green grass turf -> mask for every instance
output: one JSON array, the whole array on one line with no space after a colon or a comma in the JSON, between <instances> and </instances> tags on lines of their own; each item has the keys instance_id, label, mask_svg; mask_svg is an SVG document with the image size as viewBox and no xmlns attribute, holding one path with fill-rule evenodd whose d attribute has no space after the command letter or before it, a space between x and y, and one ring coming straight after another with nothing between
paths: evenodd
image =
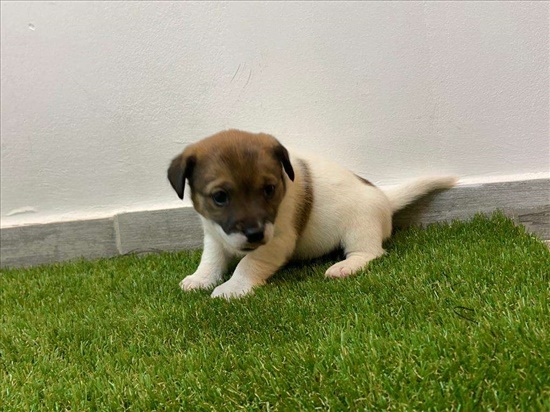
<instances>
[{"instance_id":1,"label":"green grass turf","mask_svg":"<svg viewBox=\"0 0 550 412\"><path fill-rule=\"evenodd\" d=\"M230 302L210 298L208 292L183 293L177 286L182 277L193 272L199 261L199 252L166 253L157 255L122 257L91 262L66 263L21 270L3 270L0 278L1 322L0 357L0 408L7 410L215 410L362 410L366 409L429 410L550 410L550 339L549 292L550 252L544 244L499 214L488 218L476 217L472 222L430 226L426 231L415 228L399 232L386 245L389 254L374 262L358 276L342 280L326 280L322 274L333 261L326 259L286 268L252 296Z\"/></svg>"}]
</instances>

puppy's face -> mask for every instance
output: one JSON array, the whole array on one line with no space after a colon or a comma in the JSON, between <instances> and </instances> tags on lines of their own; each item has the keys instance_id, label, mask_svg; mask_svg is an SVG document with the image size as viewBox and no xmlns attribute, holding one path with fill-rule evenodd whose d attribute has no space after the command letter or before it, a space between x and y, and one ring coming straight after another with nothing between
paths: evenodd
<instances>
[{"instance_id":1,"label":"puppy's face","mask_svg":"<svg viewBox=\"0 0 550 412\"><path fill-rule=\"evenodd\" d=\"M253 134L234 130L230 130L212 136L186 148L182 154L174 159L168 170L168 177L173 187L182 199L185 179L189 182L193 204L198 213L211 222L225 242L234 249L243 252L249 252L270 241L273 236L273 225L286 190L284 172L293 180L294 174L286 149L273 137L265 134Z\"/></svg>"}]
</instances>

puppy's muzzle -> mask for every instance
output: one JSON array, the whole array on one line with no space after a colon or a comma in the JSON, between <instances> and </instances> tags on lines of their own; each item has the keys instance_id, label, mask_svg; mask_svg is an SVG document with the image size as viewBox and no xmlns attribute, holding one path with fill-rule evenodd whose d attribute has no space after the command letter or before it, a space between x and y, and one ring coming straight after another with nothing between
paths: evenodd
<instances>
[{"instance_id":1,"label":"puppy's muzzle","mask_svg":"<svg viewBox=\"0 0 550 412\"><path fill-rule=\"evenodd\" d=\"M247 242L242 249L245 251L249 251L254 250L265 243L265 225L255 225L243 228L242 232L246 238Z\"/></svg>"}]
</instances>

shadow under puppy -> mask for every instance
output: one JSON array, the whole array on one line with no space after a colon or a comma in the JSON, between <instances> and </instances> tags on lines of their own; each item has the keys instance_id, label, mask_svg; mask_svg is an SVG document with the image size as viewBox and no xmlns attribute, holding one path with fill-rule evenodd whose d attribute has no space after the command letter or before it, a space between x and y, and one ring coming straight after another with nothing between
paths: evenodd
<instances>
[{"instance_id":1,"label":"shadow under puppy","mask_svg":"<svg viewBox=\"0 0 550 412\"><path fill-rule=\"evenodd\" d=\"M242 257L230 279L213 290L212 297L234 298L251 293L254 287L261 285L289 260L317 258L342 246L346 258L330 267L326 272L327 277L346 277L365 267L367 263L383 254L382 242L391 235L392 214L429 191L453 187L457 179L453 177L424 177L398 187L383 191L364 179L330 161L317 157L289 152L273 136L232 130L219 133L186 147L182 154L174 158L168 170L168 179L179 197L183 200L185 180L189 182L193 206L199 214L204 228L204 249L198 269L179 283L183 290L211 288L220 282L232 256Z\"/></svg>"}]
</instances>

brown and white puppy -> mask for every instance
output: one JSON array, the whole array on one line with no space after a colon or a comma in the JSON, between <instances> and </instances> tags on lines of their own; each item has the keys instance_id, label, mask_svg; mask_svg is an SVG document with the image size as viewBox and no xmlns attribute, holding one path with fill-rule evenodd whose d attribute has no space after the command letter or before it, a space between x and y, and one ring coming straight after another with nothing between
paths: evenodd
<instances>
[{"instance_id":1,"label":"brown and white puppy","mask_svg":"<svg viewBox=\"0 0 550 412\"><path fill-rule=\"evenodd\" d=\"M173 160L168 170L169 182L182 200L187 179L194 207L201 217L204 230L204 249L199 266L195 272L182 280L179 285L183 290L208 289L219 283L233 255L242 257L231 279L213 289L212 297L238 297L250 293L254 287L261 285L290 259L309 259L321 256L342 246L347 258L331 266L326 272L327 277L346 277L365 267L369 261L383 255L382 241L391 235L392 214L417 198L433 190L452 187L457 180L453 177L426 177L384 192L351 172L327 160L288 152L274 137L266 134L256 134L228 129L189 146Z\"/></svg>"}]
</instances>

